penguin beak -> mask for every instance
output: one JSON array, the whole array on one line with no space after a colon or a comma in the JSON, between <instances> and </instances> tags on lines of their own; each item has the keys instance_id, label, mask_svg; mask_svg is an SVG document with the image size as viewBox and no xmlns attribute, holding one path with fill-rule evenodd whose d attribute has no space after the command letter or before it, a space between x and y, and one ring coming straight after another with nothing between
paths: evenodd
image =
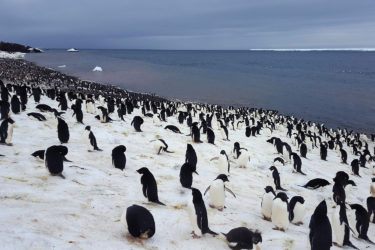
<instances>
[{"instance_id":1,"label":"penguin beak","mask_svg":"<svg viewBox=\"0 0 375 250\"><path fill-rule=\"evenodd\" d=\"M194 171L194 174L195 172L198 176L199 175L197 171Z\"/></svg>"}]
</instances>

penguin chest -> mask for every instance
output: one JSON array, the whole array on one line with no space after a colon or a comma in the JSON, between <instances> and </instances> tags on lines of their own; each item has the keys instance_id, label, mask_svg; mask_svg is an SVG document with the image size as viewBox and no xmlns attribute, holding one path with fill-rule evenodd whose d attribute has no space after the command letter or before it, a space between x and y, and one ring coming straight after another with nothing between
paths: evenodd
<instances>
[{"instance_id":1,"label":"penguin chest","mask_svg":"<svg viewBox=\"0 0 375 250\"><path fill-rule=\"evenodd\" d=\"M340 216L339 212L340 210L340 206L337 206L332 216L332 227L336 240L336 241L339 245L343 246L344 239L345 233L345 225L343 222L341 225L340 220Z\"/></svg>"},{"instance_id":2,"label":"penguin chest","mask_svg":"<svg viewBox=\"0 0 375 250\"><path fill-rule=\"evenodd\" d=\"M224 183L220 180L216 180L211 184L210 191L210 205L211 205L219 209L224 207L225 203L225 190Z\"/></svg>"},{"instance_id":3,"label":"penguin chest","mask_svg":"<svg viewBox=\"0 0 375 250\"><path fill-rule=\"evenodd\" d=\"M287 203L282 201L281 199L277 199L273 201L272 208L272 213L271 218L272 222L276 227L281 228L285 230L288 228L289 224L288 211L287 207Z\"/></svg>"},{"instance_id":4,"label":"penguin chest","mask_svg":"<svg viewBox=\"0 0 375 250\"><path fill-rule=\"evenodd\" d=\"M90 138L89 139L89 134L90 132L86 130L84 131L82 136L84 141L87 145L89 150L93 151L94 149L93 145L91 145Z\"/></svg>"},{"instance_id":5,"label":"penguin chest","mask_svg":"<svg viewBox=\"0 0 375 250\"><path fill-rule=\"evenodd\" d=\"M201 231L198 226L197 221L197 217L194 204L193 204L192 200L189 200L187 207L187 210L191 225L192 225L194 233L199 236L201 236Z\"/></svg>"},{"instance_id":6,"label":"penguin chest","mask_svg":"<svg viewBox=\"0 0 375 250\"><path fill-rule=\"evenodd\" d=\"M8 144L11 143L12 135L13 137L13 126L14 128L13 124L8 124L7 135L6 141L4 141Z\"/></svg>"},{"instance_id":7,"label":"penguin chest","mask_svg":"<svg viewBox=\"0 0 375 250\"><path fill-rule=\"evenodd\" d=\"M225 156L220 156L220 158L219 158L217 166L219 171L219 174L224 174L228 175L228 167L227 158L226 160Z\"/></svg>"},{"instance_id":8,"label":"penguin chest","mask_svg":"<svg viewBox=\"0 0 375 250\"><path fill-rule=\"evenodd\" d=\"M262 215L268 219L270 219L272 214L272 207L274 196L271 192L269 193L265 193L263 196L261 207L262 209Z\"/></svg>"},{"instance_id":9,"label":"penguin chest","mask_svg":"<svg viewBox=\"0 0 375 250\"><path fill-rule=\"evenodd\" d=\"M226 139L226 134L224 129L222 128L220 128L220 132L222 137L224 138L222 139Z\"/></svg>"},{"instance_id":10,"label":"penguin chest","mask_svg":"<svg viewBox=\"0 0 375 250\"><path fill-rule=\"evenodd\" d=\"M163 151L159 149L162 147L161 143L160 143L157 141L156 140L153 144L153 148L155 153L158 154L162 152Z\"/></svg>"},{"instance_id":11,"label":"penguin chest","mask_svg":"<svg viewBox=\"0 0 375 250\"><path fill-rule=\"evenodd\" d=\"M239 156L237 161L239 166L242 167L246 167L249 160L249 154L246 152L242 152L240 156Z\"/></svg>"},{"instance_id":12,"label":"penguin chest","mask_svg":"<svg viewBox=\"0 0 375 250\"><path fill-rule=\"evenodd\" d=\"M297 202L294 207L293 211L294 217L292 221L292 223L295 223L302 222L303 219L305 214L305 208L304 204L302 204L299 202Z\"/></svg>"},{"instance_id":13,"label":"penguin chest","mask_svg":"<svg viewBox=\"0 0 375 250\"><path fill-rule=\"evenodd\" d=\"M375 183L372 183L370 186L370 192L372 197L375 197Z\"/></svg>"}]
</instances>

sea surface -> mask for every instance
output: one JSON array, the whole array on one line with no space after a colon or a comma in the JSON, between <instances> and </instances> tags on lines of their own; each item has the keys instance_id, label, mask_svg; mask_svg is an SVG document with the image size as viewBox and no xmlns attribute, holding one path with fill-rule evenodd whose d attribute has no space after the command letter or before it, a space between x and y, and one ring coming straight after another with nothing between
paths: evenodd
<instances>
[{"instance_id":1,"label":"sea surface","mask_svg":"<svg viewBox=\"0 0 375 250\"><path fill-rule=\"evenodd\" d=\"M81 49L78 53L66 52L66 50L46 50L46 53L25 55L27 60L35 62L39 65L47 67L88 80L115 85L132 91L154 93L164 97L224 105L244 106L278 110L282 114L291 115L308 120L325 123L329 127L346 128L368 133L375 133L375 51L369 51L184 51L162 50L89 50ZM92 72L95 66L103 67L103 72Z\"/></svg>"}]
</instances>

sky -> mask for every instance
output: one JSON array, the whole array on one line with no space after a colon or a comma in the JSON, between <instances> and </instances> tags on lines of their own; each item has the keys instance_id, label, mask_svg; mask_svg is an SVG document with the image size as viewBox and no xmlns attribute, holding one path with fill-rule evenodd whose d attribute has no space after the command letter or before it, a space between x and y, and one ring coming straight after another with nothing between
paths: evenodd
<instances>
[{"instance_id":1,"label":"sky","mask_svg":"<svg viewBox=\"0 0 375 250\"><path fill-rule=\"evenodd\" d=\"M69 47L100 49L235 49L324 48L375 48L375 1L371 0L210 0L66 0L0 0L0 40L19 43L41 48L71 48Z\"/></svg>"}]
</instances>

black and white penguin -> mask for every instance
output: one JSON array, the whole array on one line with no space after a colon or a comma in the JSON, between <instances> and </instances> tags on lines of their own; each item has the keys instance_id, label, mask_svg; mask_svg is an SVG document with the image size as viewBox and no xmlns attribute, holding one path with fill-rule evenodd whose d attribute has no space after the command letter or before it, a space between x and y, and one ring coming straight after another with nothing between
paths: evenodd
<instances>
[{"instance_id":1,"label":"black and white penguin","mask_svg":"<svg viewBox=\"0 0 375 250\"><path fill-rule=\"evenodd\" d=\"M272 171L272 175L273 177L276 190L288 191L286 190L285 189L281 187L280 176L278 171L275 166L272 166L268 169Z\"/></svg>"},{"instance_id":2,"label":"black and white penguin","mask_svg":"<svg viewBox=\"0 0 375 250\"><path fill-rule=\"evenodd\" d=\"M233 195L236 198L235 194L228 188L225 186L225 182L229 182L229 181L226 175L222 174L221 174L217 176L217 178L210 184L212 185L208 186L204 193L205 196L208 190L209 191L210 201L209 205L211 208L215 208L222 212L225 207L225 191L227 191Z\"/></svg>"},{"instance_id":3,"label":"black and white penguin","mask_svg":"<svg viewBox=\"0 0 375 250\"><path fill-rule=\"evenodd\" d=\"M327 155L327 147L326 143L321 143L320 146L320 155L321 159L326 161Z\"/></svg>"},{"instance_id":4,"label":"black and white penguin","mask_svg":"<svg viewBox=\"0 0 375 250\"><path fill-rule=\"evenodd\" d=\"M151 141L153 146L153 148L155 152L155 153L159 155L162 152L173 153L173 152L168 150L168 144L162 139L159 139Z\"/></svg>"},{"instance_id":5,"label":"black and white penguin","mask_svg":"<svg viewBox=\"0 0 375 250\"><path fill-rule=\"evenodd\" d=\"M230 172L230 163L227 155L225 151L226 150L221 150L219 156L217 157L212 158L211 161L216 160L217 160L218 175L219 174L224 174L228 176Z\"/></svg>"},{"instance_id":6,"label":"black and white penguin","mask_svg":"<svg viewBox=\"0 0 375 250\"><path fill-rule=\"evenodd\" d=\"M158 195L157 184L155 179L153 175L149 170L148 168L144 167L141 168L136 171L143 176L141 178L142 189L143 193L146 198L148 198L148 201L162 205L166 205L165 204L159 201Z\"/></svg>"},{"instance_id":7,"label":"black and white penguin","mask_svg":"<svg viewBox=\"0 0 375 250\"><path fill-rule=\"evenodd\" d=\"M217 235L218 234L212 231L211 231L208 225L208 221L207 212L201 192L197 189L196 188L192 188L192 199L189 199L189 200L187 208L191 224L193 228L193 238L200 238L200 236L205 234L208 233L213 235Z\"/></svg>"},{"instance_id":8,"label":"black and white penguin","mask_svg":"<svg viewBox=\"0 0 375 250\"><path fill-rule=\"evenodd\" d=\"M347 153L344 149L340 149L341 159L343 164L347 164Z\"/></svg>"},{"instance_id":9,"label":"black and white penguin","mask_svg":"<svg viewBox=\"0 0 375 250\"><path fill-rule=\"evenodd\" d=\"M83 113L81 109L81 102L79 102L78 101L81 101L79 98L77 101L76 103L78 102L79 103L79 106L78 104L73 104L71 107L71 108L73 111L72 117L75 116L76 118L77 123L85 124L83 122Z\"/></svg>"},{"instance_id":10,"label":"black and white penguin","mask_svg":"<svg viewBox=\"0 0 375 250\"><path fill-rule=\"evenodd\" d=\"M288 202L288 196L283 192L279 192L276 196L273 201L272 208L271 220L275 227L274 230L279 230L285 232L287 229L289 225L289 221Z\"/></svg>"},{"instance_id":11,"label":"black and white penguin","mask_svg":"<svg viewBox=\"0 0 375 250\"><path fill-rule=\"evenodd\" d=\"M172 131L172 132L182 134L182 133L176 126L172 125L167 125L164 129Z\"/></svg>"},{"instance_id":12,"label":"black and white penguin","mask_svg":"<svg viewBox=\"0 0 375 250\"><path fill-rule=\"evenodd\" d=\"M220 132L222 136L223 140L229 141L229 133L227 127L225 125L221 125L219 128Z\"/></svg>"},{"instance_id":13,"label":"black and white penguin","mask_svg":"<svg viewBox=\"0 0 375 250\"><path fill-rule=\"evenodd\" d=\"M336 244L341 247L346 246L344 245L350 246L356 249L357 249L350 241L350 230L349 226L350 226L347 218L346 207L344 202L340 201L338 205L335 209L332 215L332 226L336 241Z\"/></svg>"},{"instance_id":14,"label":"black and white penguin","mask_svg":"<svg viewBox=\"0 0 375 250\"><path fill-rule=\"evenodd\" d=\"M375 197L375 178L370 179L372 180L372 183L370 185L370 193L372 197Z\"/></svg>"},{"instance_id":15,"label":"black and white penguin","mask_svg":"<svg viewBox=\"0 0 375 250\"><path fill-rule=\"evenodd\" d=\"M32 156L39 161L44 162L44 160L45 150L38 150L34 152L30 155Z\"/></svg>"},{"instance_id":16,"label":"black and white penguin","mask_svg":"<svg viewBox=\"0 0 375 250\"><path fill-rule=\"evenodd\" d=\"M181 168L180 171L180 181L181 185L185 188L189 188L190 189L192 185L193 179L193 178L192 174L194 173L198 174L195 169L192 165L188 163L184 163Z\"/></svg>"},{"instance_id":17,"label":"black and white penguin","mask_svg":"<svg viewBox=\"0 0 375 250\"><path fill-rule=\"evenodd\" d=\"M94 100L90 99L87 99L86 102L86 112L90 114L95 114L95 105Z\"/></svg>"},{"instance_id":18,"label":"black and white penguin","mask_svg":"<svg viewBox=\"0 0 375 250\"><path fill-rule=\"evenodd\" d=\"M101 123L107 123L109 120L108 113L107 109L101 106L99 106L98 108L97 106L99 119Z\"/></svg>"},{"instance_id":19,"label":"black and white penguin","mask_svg":"<svg viewBox=\"0 0 375 250\"><path fill-rule=\"evenodd\" d=\"M29 113L26 115L32 119L39 121L46 121L47 119L41 114L36 112L33 112Z\"/></svg>"},{"instance_id":20,"label":"black and white penguin","mask_svg":"<svg viewBox=\"0 0 375 250\"><path fill-rule=\"evenodd\" d=\"M98 151L102 151L99 147L98 149L96 138L92 131L90 126L86 126L83 134L83 138L85 139L88 146L88 150L89 152Z\"/></svg>"},{"instance_id":21,"label":"black and white penguin","mask_svg":"<svg viewBox=\"0 0 375 250\"><path fill-rule=\"evenodd\" d=\"M0 127L0 143L4 143L9 146L12 146L12 143L11 143L13 135L13 130L15 125L15 121L9 117L5 119L4 119L1 124Z\"/></svg>"},{"instance_id":22,"label":"black and white penguin","mask_svg":"<svg viewBox=\"0 0 375 250\"><path fill-rule=\"evenodd\" d=\"M300 226L298 225L302 225L304 223L302 221L306 212L305 206L304 203L305 201L303 197L299 196L293 196L289 203L289 221L294 224Z\"/></svg>"},{"instance_id":23,"label":"black and white penguin","mask_svg":"<svg viewBox=\"0 0 375 250\"><path fill-rule=\"evenodd\" d=\"M262 242L262 237L260 232L256 231L254 232L245 227L239 227L231 230L227 233L222 233L226 238L228 245L231 249L253 249L253 244L257 245L258 243Z\"/></svg>"},{"instance_id":24,"label":"black and white penguin","mask_svg":"<svg viewBox=\"0 0 375 250\"><path fill-rule=\"evenodd\" d=\"M48 169L51 175L55 176L59 176L65 179L64 175L62 174L63 170L63 165L64 157L68 152L68 148L65 146L59 145L55 145L50 147L46 149L44 159L46 168Z\"/></svg>"},{"instance_id":25,"label":"black and white penguin","mask_svg":"<svg viewBox=\"0 0 375 250\"><path fill-rule=\"evenodd\" d=\"M21 109L21 105L20 101L17 96L18 95L13 95L12 99L11 100L11 109L14 114L18 114L19 113Z\"/></svg>"},{"instance_id":26,"label":"black and white penguin","mask_svg":"<svg viewBox=\"0 0 375 250\"><path fill-rule=\"evenodd\" d=\"M58 139L59 139L61 143L67 143L69 140L70 135L69 133L69 129L67 124L62 118L58 117L58 126L57 124Z\"/></svg>"},{"instance_id":27,"label":"black and white penguin","mask_svg":"<svg viewBox=\"0 0 375 250\"><path fill-rule=\"evenodd\" d=\"M368 238L367 233L369 228L370 218L370 217L367 211L362 205L358 204L350 204L351 209L355 210L356 222L356 229L358 234L358 238L368 241L368 242L373 244L373 242Z\"/></svg>"},{"instance_id":28,"label":"black and white penguin","mask_svg":"<svg viewBox=\"0 0 375 250\"><path fill-rule=\"evenodd\" d=\"M247 165L250 160L250 156L246 148L241 148L239 143L237 142L235 142L234 145L233 154L234 152L234 158L237 159L237 165L241 168L246 168Z\"/></svg>"},{"instance_id":29,"label":"black and white penguin","mask_svg":"<svg viewBox=\"0 0 375 250\"><path fill-rule=\"evenodd\" d=\"M306 158L307 152L307 147L305 143L302 143L300 146L300 153L301 157Z\"/></svg>"},{"instance_id":30,"label":"black and white penguin","mask_svg":"<svg viewBox=\"0 0 375 250\"><path fill-rule=\"evenodd\" d=\"M156 229L155 228L155 222L153 216L150 211L143 207L135 204L123 211L120 221L128 230L131 235L138 238L145 239L151 238L154 234Z\"/></svg>"},{"instance_id":31,"label":"black and white penguin","mask_svg":"<svg viewBox=\"0 0 375 250\"><path fill-rule=\"evenodd\" d=\"M329 185L331 184L326 180L321 178L316 178L314 179L313 179L309 181L303 186L302 187L309 189L315 189Z\"/></svg>"},{"instance_id":32,"label":"black and white penguin","mask_svg":"<svg viewBox=\"0 0 375 250\"><path fill-rule=\"evenodd\" d=\"M142 132L141 127L142 123L143 125L144 120L139 116L134 116L133 121L132 119L131 126L132 124L136 132Z\"/></svg>"},{"instance_id":33,"label":"black and white penguin","mask_svg":"<svg viewBox=\"0 0 375 250\"><path fill-rule=\"evenodd\" d=\"M192 167L194 171L196 171L197 161L198 160L197 157L196 153L192 145L191 144L187 144L187 147L185 155L185 162L190 164Z\"/></svg>"},{"instance_id":34,"label":"black and white penguin","mask_svg":"<svg viewBox=\"0 0 375 250\"><path fill-rule=\"evenodd\" d=\"M297 155L299 154L297 154L293 152L293 153L290 154L291 157L293 161L293 167L295 172L300 173L303 175L307 175L306 174L302 172L301 167L302 167L302 163L301 158Z\"/></svg>"},{"instance_id":35,"label":"black and white penguin","mask_svg":"<svg viewBox=\"0 0 375 250\"><path fill-rule=\"evenodd\" d=\"M357 176L361 177L359 174L359 161L358 159L354 159L351 163L351 166L353 174Z\"/></svg>"},{"instance_id":36,"label":"black and white penguin","mask_svg":"<svg viewBox=\"0 0 375 250\"><path fill-rule=\"evenodd\" d=\"M120 145L113 148L112 153L112 165L116 168L121 169L119 170L124 170L126 165L126 158L125 154L126 148L124 145Z\"/></svg>"},{"instance_id":37,"label":"black and white penguin","mask_svg":"<svg viewBox=\"0 0 375 250\"><path fill-rule=\"evenodd\" d=\"M261 204L262 214L264 219L271 222L272 208L273 201L276 196L276 194L271 186L266 186L264 189L266 193L263 195Z\"/></svg>"},{"instance_id":38,"label":"black and white penguin","mask_svg":"<svg viewBox=\"0 0 375 250\"><path fill-rule=\"evenodd\" d=\"M368 197L366 203L367 201L367 207L369 218L372 223L375 223L375 197L370 197L372 196Z\"/></svg>"},{"instance_id":39,"label":"black and white penguin","mask_svg":"<svg viewBox=\"0 0 375 250\"><path fill-rule=\"evenodd\" d=\"M332 230L330 222L327 216L327 205L324 199L316 208L310 220L309 226L310 230L309 237L310 242L311 250L329 250L332 245Z\"/></svg>"},{"instance_id":40,"label":"black and white penguin","mask_svg":"<svg viewBox=\"0 0 375 250\"><path fill-rule=\"evenodd\" d=\"M212 128L208 127L207 128L207 142L211 144L215 144L215 134Z\"/></svg>"},{"instance_id":41,"label":"black and white penguin","mask_svg":"<svg viewBox=\"0 0 375 250\"><path fill-rule=\"evenodd\" d=\"M196 143L202 143L202 141L200 139L200 131L197 126L196 124L193 124L190 129L191 129L191 133L192 141Z\"/></svg>"}]
</instances>

